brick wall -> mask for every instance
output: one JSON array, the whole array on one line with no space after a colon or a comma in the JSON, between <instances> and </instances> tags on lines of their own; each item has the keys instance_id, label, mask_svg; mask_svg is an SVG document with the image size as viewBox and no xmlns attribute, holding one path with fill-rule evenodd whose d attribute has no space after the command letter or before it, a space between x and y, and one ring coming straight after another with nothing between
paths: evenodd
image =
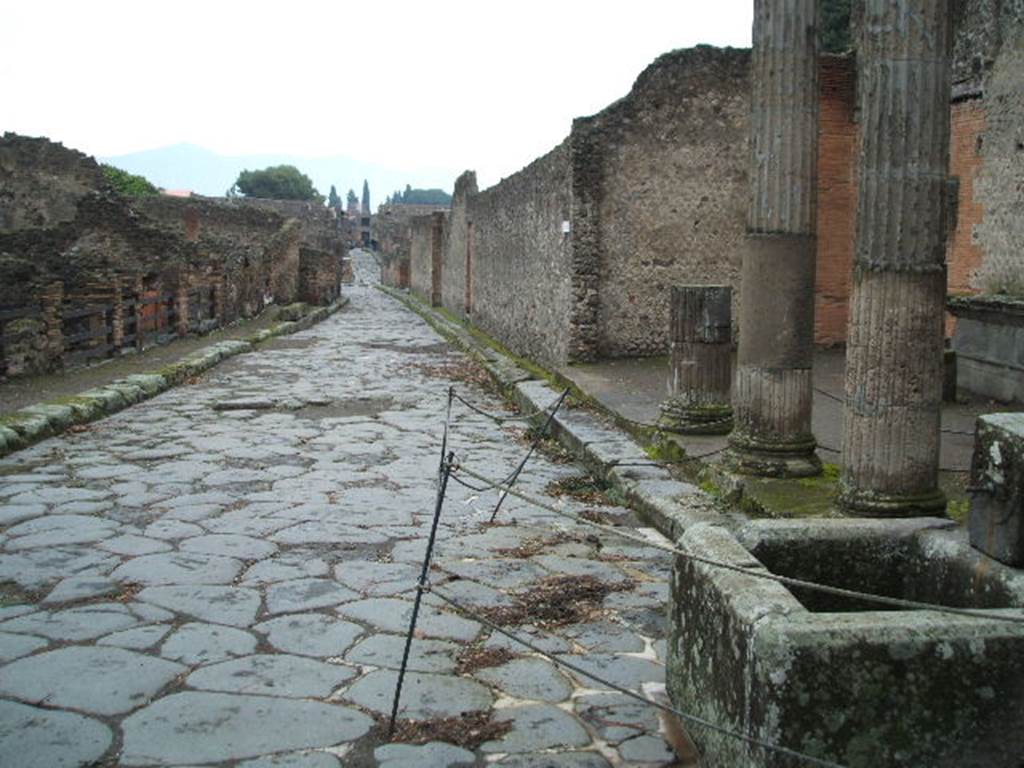
<instances>
[{"instance_id":1,"label":"brick wall","mask_svg":"<svg viewBox=\"0 0 1024 768\"><path fill-rule=\"evenodd\" d=\"M950 174L959 179L959 197L955 226L947 243L948 289L950 293L973 292L976 282L976 274L982 263L984 254L978 240L977 229L983 218L984 209L976 195L976 179L981 166L983 140L986 124L986 111L984 102L980 99L968 99L952 105L951 121Z\"/></svg>"},{"instance_id":2,"label":"brick wall","mask_svg":"<svg viewBox=\"0 0 1024 768\"><path fill-rule=\"evenodd\" d=\"M855 121L856 70L852 59L834 56L822 57L820 72L820 124L818 166L817 250L815 312L815 342L824 345L839 344L845 341L854 249L857 196L857 143L858 127Z\"/></svg>"}]
</instances>

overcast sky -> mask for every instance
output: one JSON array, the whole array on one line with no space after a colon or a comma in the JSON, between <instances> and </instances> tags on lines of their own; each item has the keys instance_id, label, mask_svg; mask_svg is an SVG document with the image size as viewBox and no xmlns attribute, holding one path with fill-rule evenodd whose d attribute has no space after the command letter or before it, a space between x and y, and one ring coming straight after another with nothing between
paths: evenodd
<instances>
[{"instance_id":1,"label":"overcast sky","mask_svg":"<svg viewBox=\"0 0 1024 768\"><path fill-rule=\"evenodd\" d=\"M187 141L225 154L276 153L349 156L402 169L437 169L438 184L450 188L457 171L475 168L482 186L489 186L551 149L568 134L572 117L594 113L626 93L641 70L662 52L701 43L749 47L752 0L629 0L612 3L561 0L501 2L307 1L146 0L49 2L45 0L0 0L3 33L0 45L0 130L48 137L91 154L111 156Z\"/></svg>"}]
</instances>

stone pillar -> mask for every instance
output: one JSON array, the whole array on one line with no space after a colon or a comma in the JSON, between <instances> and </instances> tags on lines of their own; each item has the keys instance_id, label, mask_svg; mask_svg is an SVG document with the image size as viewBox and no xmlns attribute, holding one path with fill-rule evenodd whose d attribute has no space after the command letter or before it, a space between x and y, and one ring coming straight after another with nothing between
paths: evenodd
<instances>
[{"instance_id":1,"label":"stone pillar","mask_svg":"<svg viewBox=\"0 0 1024 768\"><path fill-rule=\"evenodd\" d=\"M686 434L727 434L733 426L730 392L732 380L732 333L731 308L732 290L730 286L673 286L671 290L670 317L671 358L668 387L670 397L662 404L659 426L668 431Z\"/></svg>"},{"instance_id":2,"label":"stone pillar","mask_svg":"<svg viewBox=\"0 0 1024 768\"><path fill-rule=\"evenodd\" d=\"M751 131L751 197L742 270L740 335L733 401L736 422L725 462L737 471L755 475L797 477L818 474L821 470L811 426L813 333L816 239L816 204L818 116L818 12L816 0L754 0Z\"/></svg>"},{"instance_id":3,"label":"stone pillar","mask_svg":"<svg viewBox=\"0 0 1024 768\"><path fill-rule=\"evenodd\" d=\"M52 282L39 295L42 320L44 324L45 344L44 356L47 368L62 368L64 350L63 317L62 309L64 297L64 288L62 282Z\"/></svg>"},{"instance_id":4,"label":"stone pillar","mask_svg":"<svg viewBox=\"0 0 1024 768\"><path fill-rule=\"evenodd\" d=\"M938 484L944 336L945 272L945 200L948 188L951 15L950 0L866 0L859 59L862 135L856 249L847 346L846 400L840 506L852 515L905 516L940 512L946 503Z\"/></svg>"},{"instance_id":5,"label":"stone pillar","mask_svg":"<svg viewBox=\"0 0 1024 768\"><path fill-rule=\"evenodd\" d=\"M175 316L175 329L176 333L179 337L183 337L187 336L189 327L189 295L190 275L186 270L182 270L179 274L174 298Z\"/></svg>"},{"instance_id":6,"label":"stone pillar","mask_svg":"<svg viewBox=\"0 0 1024 768\"><path fill-rule=\"evenodd\" d=\"M121 277L115 275L110 278L111 322L110 342L112 347L111 354L115 356L124 343L124 308Z\"/></svg>"}]
</instances>

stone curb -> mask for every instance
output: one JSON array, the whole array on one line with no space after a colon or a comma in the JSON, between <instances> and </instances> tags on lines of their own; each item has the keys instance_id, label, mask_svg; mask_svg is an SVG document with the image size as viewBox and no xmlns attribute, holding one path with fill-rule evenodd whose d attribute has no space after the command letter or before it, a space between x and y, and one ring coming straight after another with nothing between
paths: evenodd
<instances>
[{"instance_id":1,"label":"stone curb","mask_svg":"<svg viewBox=\"0 0 1024 768\"><path fill-rule=\"evenodd\" d=\"M616 422L615 416L589 398L599 413L581 410L559 411L553 423L553 435L592 471L609 482L622 493L632 507L662 534L675 541L688 529L697 524L734 527L746 520L741 515L735 519L719 512L715 499L695 485L674 478L667 469L657 466L631 433ZM419 315L436 331L479 362L499 386L505 396L525 411L541 410L550 405L560 394L551 384L562 385L563 378L544 370L547 381L526 370L505 355L483 343L462 324L454 322L409 294L384 286L378 286L381 291L394 298ZM533 421L540 426L544 417L537 416Z\"/></svg>"},{"instance_id":2,"label":"stone curb","mask_svg":"<svg viewBox=\"0 0 1024 768\"><path fill-rule=\"evenodd\" d=\"M106 417L137 403L151 398L215 366L223 360L253 350L256 346L273 338L301 331L329 317L348 303L348 297L342 297L329 306L316 308L295 319L277 323L242 340L229 340L218 342L175 362L146 373L133 374L105 385L52 401L33 405L0 417L0 458L62 433L74 426L82 425Z\"/></svg>"}]
</instances>

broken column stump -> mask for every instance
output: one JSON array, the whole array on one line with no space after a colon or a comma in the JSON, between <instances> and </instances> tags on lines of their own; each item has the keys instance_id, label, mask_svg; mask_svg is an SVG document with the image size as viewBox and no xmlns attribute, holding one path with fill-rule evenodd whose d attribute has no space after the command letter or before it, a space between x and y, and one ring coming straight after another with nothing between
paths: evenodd
<instances>
[{"instance_id":1,"label":"broken column stump","mask_svg":"<svg viewBox=\"0 0 1024 768\"><path fill-rule=\"evenodd\" d=\"M671 290L670 321L671 354L668 387L670 396L661 406L661 415L658 424L664 430L685 434L726 434L732 429L733 423L730 396L732 372L732 327L731 310L732 290L730 286L673 286Z\"/></svg>"},{"instance_id":2,"label":"broken column stump","mask_svg":"<svg viewBox=\"0 0 1024 768\"><path fill-rule=\"evenodd\" d=\"M891 517L937 514L945 509L945 497L938 487L941 406L944 374L945 252L947 178L949 164L951 53L952 38L950 0L866 0L858 61L862 126L855 261L848 330L842 472L839 505L847 514Z\"/></svg>"},{"instance_id":3,"label":"broken column stump","mask_svg":"<svg viewBox=\"0 0 1024 768\"><path fill-rule=\"evenodd\" d=\"M1024 413L1000 413L981 416L977 423L971 471L971 499L968 526L971 546L1000 561L1015 567L1024 566Z\"/></svg>"},{"instance_id":4,"label":"broken column stump","mask_svg":"<svg viewBox=\"0 0 1024 768\"><path fill-rule=\"evenodd\" d=\"M754 0L751 112L751 194L742 270L739 345L733 402L736 423L725 462L737 472L761 476L806 477L822 472L811 427L816 231L816 199L818 132L818 3L814 0Z\"/></svg>"}]
</instances>

